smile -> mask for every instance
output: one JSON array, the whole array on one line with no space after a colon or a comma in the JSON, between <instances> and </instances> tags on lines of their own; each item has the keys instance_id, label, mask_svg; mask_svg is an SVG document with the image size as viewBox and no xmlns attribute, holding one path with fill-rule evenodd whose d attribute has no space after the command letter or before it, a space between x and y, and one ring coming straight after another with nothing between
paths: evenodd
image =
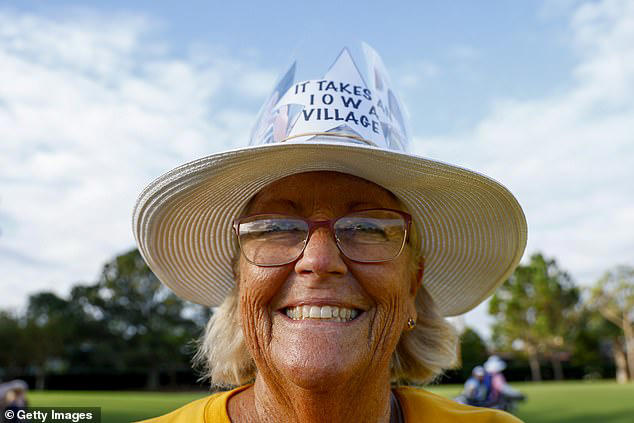
<instances>
[{"instance_id":1,"label":"smile","mask_svg":"<svg viewBox=\"0 0 634 423\"><path fill-rule=\"evenodd\" d=\"M302 305L294 307L289 307L285 309L285 315L294 320L298 320L315 319L339 322L347 322L356 318L359 314L359 310L342 307L327 305L323 306L311 305Z\"/></svg>"}]
</instances>

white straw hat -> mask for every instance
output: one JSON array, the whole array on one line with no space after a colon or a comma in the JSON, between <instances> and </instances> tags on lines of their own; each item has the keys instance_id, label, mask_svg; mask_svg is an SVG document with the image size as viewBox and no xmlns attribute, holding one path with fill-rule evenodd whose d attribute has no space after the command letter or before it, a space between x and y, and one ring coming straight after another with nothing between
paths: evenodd
<instances>
[{"instance_id":1,"label":"white straw hat","mask_svg":"<svg viewBox=\"0 0 634 423\"><path fill-rule=\"evenodd\" d=\"M158 278L182 298L207 306L218 306L234 285L232 262L239 252L231 221L239 216L251 197L271 182L292 174L322 170L346 173L374 182L395 194L412 216L425 263L424 285L445 316L461 314L473 308L491 294L511 273L519 261L525 248L527 232L524 215L518 202L506 188L490 178L462 168L406 153L408 138L403 110L390 87L389 80L379 56L365 44L363 50L368 66L369 84L364 81L348 49L344 49L323 79L295 82L295 65L284 75L260 113L248 147L214 154L183 165L159 177L142 192L133 212L133 231L141 253Z\"/></svg>"}]
</instances>

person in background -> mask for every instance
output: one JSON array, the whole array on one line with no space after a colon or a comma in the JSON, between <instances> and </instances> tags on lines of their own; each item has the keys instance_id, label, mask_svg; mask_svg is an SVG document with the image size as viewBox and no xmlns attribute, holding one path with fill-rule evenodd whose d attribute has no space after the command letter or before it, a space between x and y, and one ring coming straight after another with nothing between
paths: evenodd
<instances>
[{"instance_id":1,"label":"person in background","mask_svg":"<svg viewBox=\"0 0 634 423\"><path fill-rule=\"evenodd\" d=\"M465 383L462 394L467 404L476 406L480 406L486 403L488 391L484 382L485 376L485 369L481 366L475 366L472 371L472 375Z\"/></svg>"},{"instance_id":2,"label":"person in background","mask_svg":"<svg viewBox=\"0 0 634 423\"><path fill-rule=\"evenodd\" d=\"M5 419L5 412L11 410L17 417L17 411L24 409L28 406L26 395L29 386L22 380L14 380L0 385L0 422L20 423L24 421L17 418L9 420Z\"/></svg>"},{"instance_id":3,"label":"person in background","mask_svg":"<svg viewBox=\"0 0 634 423\"><path fill-rule=\"evenodd\" d=\"M488 393L486 402L488 407L506 409L506 405L509 401L520 400L524 400L524 395L510 386L507 382L502 372L506 369L506 363L496 355L492 355L484 364L484 369L486 373L484 380L484 385L486 386Z\"/></svg>"}]
</instances>

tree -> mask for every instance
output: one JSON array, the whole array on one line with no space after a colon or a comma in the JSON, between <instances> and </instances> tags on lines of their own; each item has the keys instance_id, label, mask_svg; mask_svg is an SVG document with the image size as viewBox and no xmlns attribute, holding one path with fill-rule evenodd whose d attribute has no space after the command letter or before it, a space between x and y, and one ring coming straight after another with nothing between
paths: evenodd
<instances>
[{"instance_id":1,"label":"tree","mask_svg":"<svg viewBox=\"0 0 634 423\"><path fill-rule=\"evenodd\" d=\"M45 378L48 366L55 358L59 359L63 352L67 328L63 316L63 309L67 306L66 301L49 292L45 292L30 296L22 334L22 352L25 359L35 368L36 378L36 389L45 389Z\"/></svg>"},{"instance_id":2,"label":"tree","mask_svg":"<svg viewBox=\"0 0 634 423\"><path fill-rule=\"evenodd\" d=\"M624 340L624 356L629 374L629 379L634 381L634 268L627 266L618 266L614 270L606 272L604 276L599 279L596 284L590 291L590 306L600 312L603 317L622 330ZM618 356L619 345L615 344L613 348L617 349L615 358L617 362L622 361ZM627 373L624 379L628 379Z\"/></svg>"},{"instance_id":3,"label":"tree","mask_svg":"<svg viewBox=\"0 0 634 423\"><path fill-rule=\"evenodd\" d=\"M85 310L105 322L108 331L121 346L114 355L119 362L129 369L142 369L148 372L147 387L153 389L158 387L160 370L163 369L171 373L180 368L189 368L191 341L201 332L203 323L209 316L208 309L201 306L189 305L177 297L163 285L148 267L138 251L134 249L117 257L105 265L100 278L96 285L75 293L78 302L84 304Z\"/></svg>"},{"instance_id":4,"label":"tree","mask_svg":"<svg viewBox=\"0 0 634 423\"><path fill-rule=\"evenodd\" d=\"M617 365L617 380L622 381L627 375L626 365L622 365L625 361L622 345L622 332L614 325L608 321L597 311L585 305L581 310L576 324L570 328L573 348L571 358L571 365L583 367L584 371L584 376L597 378L605 375L605 371L612 361Z\"/></svg>"},{"instance_id":5,"label":"tree","mask_svg":"<svg viewBox=\"0 0 634 423\"><path fill-rule=\"evenodd\" d=\"M20 341L21 339L21 330L18 317L12 313L0 310L0 340L2 340L2 346L0 349L0 381L6 378L9 379L21 373L22 364L19 359L21 355Z\"/></svg>"},{"instance_id":6,"label":"tree","mask_svg":"<svg viewBox=\"0 0 634 423\"><path fill-rule=\"evenodd\" d=\"M44 390L47 370L54 364L63 365L66 359L65 355L66 349L77 341L75 337L77 325L84 321L83 317L74 315L71 303L50 292L43 292L29 296L27 309L23 315L12 315L6 312L0 312L0 338L4 341L0 350L0 367L5 367L12 376L23 374L30 369L34 369L36 378L36 387Z\"/></svg>"},{"instance_id":7,"label":"tree","mask_svg":"<svg viewBox=\"0 0 634 423\"><path fill-rule=\"evenodd\" d=\"M477 332L470 328L466 328L462 334L460 340L460 347L462 367L462 376L466 379L471 376L471 372L474 367L478 365L482 365L488 358L488 352L486 344Z\"/></svg>"},{"instance_id":8,"label":"tree","mask_svg":"<svg viewBox=\"0 0 634 423\"><path fill-rule=\"evenodd\" d=\"M493 328L493 341L500 350L520 349L527 355L533 380L541 380L540 361L541 356L550 358L556 379L563 379L560 354L568 349L567 342L570 336L569 328L574 322L579 301L579 292L569 275L558 267L555 259L547 259L538 253L531 256L529 264L518 266L512 275L498 290L489 304L489 313L497 318Z\"/></svg>"},{"instance_id":9,"label":"tree","mask_svg":"<svg viewBox=\"0 0 634 423\"><path fill-rule=\"evenodd\" d=\"M37 388L44 389L47 374L52 368L58 372L88 373L103 372L145 372L147 376L147 388L158 388L160 372L166 372L174 383L177 370L190 370L190 358L193 352L192 342L202 330L210 315L209 308L187 303L178 298L161 283L146 265L139 252L135 249L116 257L105 265L97 282L91 285L75 285L67 299L50 292L43 292L30 296L25 313L16 314L0 311L0 370L13 377L35 370Z\"/></svg>"}]
</instances>

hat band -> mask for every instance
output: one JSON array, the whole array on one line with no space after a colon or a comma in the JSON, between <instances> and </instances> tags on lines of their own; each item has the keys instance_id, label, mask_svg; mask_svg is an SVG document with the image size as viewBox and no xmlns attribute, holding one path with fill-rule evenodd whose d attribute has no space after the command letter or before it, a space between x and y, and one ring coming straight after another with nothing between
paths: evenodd
<instances>
[{"instance_id":1,"label":"hat band","mask_svg":"<svg viewBox=\"0 0 634 423\"><path fill-rule=\"evenodd\" d=\"M356 140L368 145L372 146L376 146L375 144L361 137L355 135L349 134L343 134L328 132L309 132L307 133L295 134L285 138L278 142L282 143L295 138L304 137L322 136L337 137L352 139Z\"/></svg>"}]
</instances>

